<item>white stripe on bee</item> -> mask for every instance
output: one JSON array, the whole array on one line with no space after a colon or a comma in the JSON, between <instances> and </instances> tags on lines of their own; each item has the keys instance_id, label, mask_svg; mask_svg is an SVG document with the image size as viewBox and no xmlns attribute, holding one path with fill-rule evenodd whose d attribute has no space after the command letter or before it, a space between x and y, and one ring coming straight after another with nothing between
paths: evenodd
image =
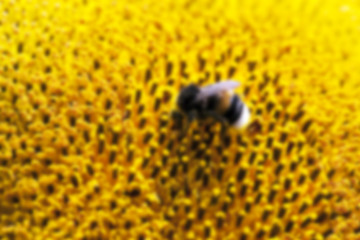
<instances>
[{"instance_id":1,"label":"white stripe on bee","mask_svg":"<svg viewBox=\"0 0 360 240\"><path fill-rule=\"evenodd\" d=\"M238 128L244 127L246 125L250 122L250 119L251 117L249 108L244 104L243 103L243 107L241 116L234 124L235 127Z\"/></svg>"}]
</instances>

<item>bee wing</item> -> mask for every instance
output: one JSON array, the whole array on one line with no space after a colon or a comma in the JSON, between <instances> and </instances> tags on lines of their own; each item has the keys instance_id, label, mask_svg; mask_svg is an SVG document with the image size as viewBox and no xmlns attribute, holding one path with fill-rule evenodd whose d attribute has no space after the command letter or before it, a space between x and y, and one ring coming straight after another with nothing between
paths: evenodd
<instances>
[{"instance_id":1,"label":"bee wing","mask_svg":"<svg viewBox=\"0 0 360 240\"><path fill-rule=\"evenodd\" d=\"M235 81L229 80L230 81L226 81L220 82L203 87L200 92L198 96L198 99L204 99L210 96L211 96L215 95L224 91L229 91L234 89L241 85L240 84L240 83Z\"/></svg>"}]
</instances>

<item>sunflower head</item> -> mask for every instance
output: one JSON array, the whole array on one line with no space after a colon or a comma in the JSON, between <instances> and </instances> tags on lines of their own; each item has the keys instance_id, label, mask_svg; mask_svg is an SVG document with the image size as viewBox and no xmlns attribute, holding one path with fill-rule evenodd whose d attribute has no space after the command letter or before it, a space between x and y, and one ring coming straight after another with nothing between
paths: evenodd
<instances>
[{"instance_id":1,"label":"sunflower head","mask_svg":"<svg viewBox=\"0 0 360 240\"><path fill-rule=\"evenodd\" d=\"M352 1L232 1L164 1L142 0L133 2L123 1L20 1L5 1L0 4L0 152L0 239L183 239L358 239L360 231L359 218L359 137L358 96L360 92L358 63L360 54L359 33L359 4ZM181 125L170 113L177 108L185 110L191 106L198 87L208 85L226 79L236 79L243 84L236 92L250 109L252 117L249 126L240 130L230 127L222 134L221 125L210 119L193 121L184 137L179 137Z\"/></svg>"}]
</instances>

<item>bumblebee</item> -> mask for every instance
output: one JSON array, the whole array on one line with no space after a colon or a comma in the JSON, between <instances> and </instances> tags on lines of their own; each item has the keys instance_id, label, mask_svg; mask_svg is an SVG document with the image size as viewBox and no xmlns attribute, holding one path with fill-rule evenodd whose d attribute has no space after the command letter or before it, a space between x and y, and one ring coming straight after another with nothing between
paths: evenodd
<instances>
[{"instance_id":1,"label":"bumblebee","mask_svg":"<svg viewBox=\"0 0 360 240\"><path fill-rule=\"evenodd\" d=\"M181 112L182 112L188 117L188 124L185 131L195 118L202 119L209 117L213 118L221 123L223 130L226 123L237 128L243 128L250 120L250 110L241 100L239 96L232 91L240 85L237 81L226 81L220 82L203 87L199 87L194 84L189 85L182 89L177 99L177 105Z\"/></svg>"}]
</instances>

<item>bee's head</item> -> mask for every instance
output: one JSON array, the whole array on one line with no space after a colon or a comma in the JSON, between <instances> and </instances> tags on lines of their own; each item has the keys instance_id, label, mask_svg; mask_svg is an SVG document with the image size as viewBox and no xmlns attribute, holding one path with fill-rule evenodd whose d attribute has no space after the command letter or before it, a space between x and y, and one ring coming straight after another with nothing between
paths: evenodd
<instances>
[{"instance_id":1,"label":"bee's head","mask_svg":"<svg viewBox=\"0 0 360 240\"><path fill-rule=\"evenodd\" d=\"M186 112L197 108L197 105L196 100L197 96L200 91L199 87L193 84L190 85L182 89L178 98L177 103L178 107L183 111Z\"/></svg>"}]
</instances>

